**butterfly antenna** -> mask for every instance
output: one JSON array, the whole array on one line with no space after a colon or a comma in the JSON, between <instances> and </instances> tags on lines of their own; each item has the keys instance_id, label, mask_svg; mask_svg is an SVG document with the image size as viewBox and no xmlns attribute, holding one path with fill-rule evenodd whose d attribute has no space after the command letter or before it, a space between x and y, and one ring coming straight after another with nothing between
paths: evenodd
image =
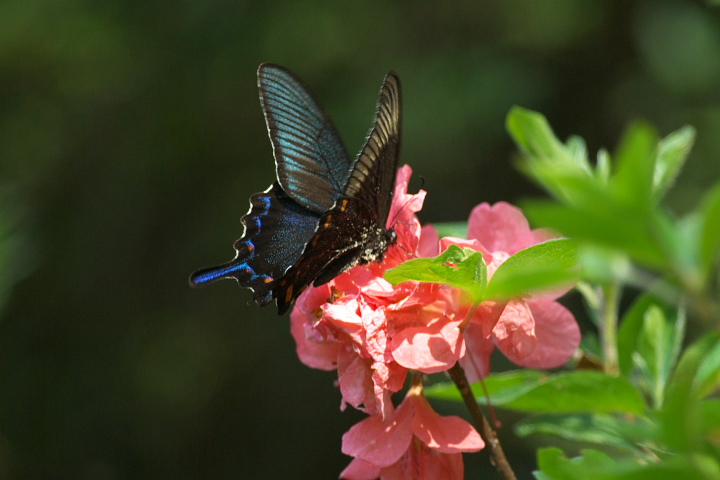
<instances>
[{"instance_id":1,"label":"butterfly antenna","mask_svg":"<svg viewBox=\"0 0 720 480\"><path fill-rule=\"evenodd\" d=\"M396 220L399 215L408 205L414 198L413 194L412 198L408 199L397 211L394 216L392 223L393 228L396 224L402 224L401 222L397 222ZM403 223L406 224L408 223Z\"/></svg>"}]
</instances>

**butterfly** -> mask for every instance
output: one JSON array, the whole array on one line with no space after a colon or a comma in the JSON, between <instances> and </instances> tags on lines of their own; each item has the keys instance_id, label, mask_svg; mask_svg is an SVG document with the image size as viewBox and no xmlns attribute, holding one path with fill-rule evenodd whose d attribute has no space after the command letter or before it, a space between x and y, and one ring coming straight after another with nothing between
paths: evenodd
<instances>
[{"instance_id":1,"label":"butterfly","mask_svg":"<svg viewBox=\"0 0 720 480\"><path fill-rule=\"evenodd\" d=\"M280 316L290 309L300 294L311 285L320 286L356 265L382 261L388 248L397 241L395 232L386 226L394 192L400 141L401 115L401 92L399 77L392 71L386 75L379 95L374 122L362 149L354 161L350 159L333 123L305 84L293 73L281 66L265 63L257 69L260 100L273 150L277 179L268 189L250 196L250 211L241 219L245 233L234 243L235 258L228 263L196 271L188 280L193 287L221 279L234 278L241 286L253 290L253 300L262 307L275 300Z\"/></svg>"}]
</instances>

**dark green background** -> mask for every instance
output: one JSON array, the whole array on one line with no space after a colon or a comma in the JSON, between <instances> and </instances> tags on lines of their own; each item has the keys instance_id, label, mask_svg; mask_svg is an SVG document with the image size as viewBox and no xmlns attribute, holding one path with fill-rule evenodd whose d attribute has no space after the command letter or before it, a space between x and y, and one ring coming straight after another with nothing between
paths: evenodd
<instances>
[{"instance_id":1,"label":"dark green background","mask_svg":"<svg viewBox=\"0 0 720 480\"><path fill-rule=\"evenodd\" d=\"M689 165L669 199L676 212L688 212L720 172L720 10L706 1L508 0L433 2L200 1L4 0L0 3L0 345L0 478L19 479L224 479L335 478L350 459L340 453L341 434L364 416L354 411L339 412L340 396L332 384L336 374L311 370L297 360L286 317L246 304L251 295L228 281L199 291L188 288L187 277L195 268L228 260L251 194L271 184L275 171L254 83L258 64L268 61L288 66L311 86L332 116L354 156L369 128L383 75L392 68L400 74L404 90L404 143L401 161L410 164L428 192L423 222L464 220L477 202L515 201L540 193L512 168L515 151L504 129L504 116L514 104L544 112L562 139L576 132L587 139L590 152L615 145L626 123L644 117L665 134L687 123L697 126L699 139ZM523 478L533 468L535 441L512 438L512 418L503 416L507 453ZM485 453L466 457L468 478L496 478ZM453 406L437 405L441 413L453 412Z\"/></svg>"}]
</instances>

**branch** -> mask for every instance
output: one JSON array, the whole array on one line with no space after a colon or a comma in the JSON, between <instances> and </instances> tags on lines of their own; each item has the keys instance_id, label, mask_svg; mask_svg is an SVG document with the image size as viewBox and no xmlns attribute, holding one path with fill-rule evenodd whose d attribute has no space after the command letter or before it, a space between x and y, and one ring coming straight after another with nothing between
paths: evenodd
<instances>
[{"instance_id":1,"label":"branch","mask_svg":"<svg viewBox=\"0 0 720 480\"><path fill-rule=\"evenodd\" d=\"M453 367L448 370L449 375L456 385L476 425L479 429L485 443L490 447L491 461L501 474L505 480L516 480L516 477L504 453L496 433L492 428L480 408L475 399L464 371L458 362Z\"/></svg>"}]
</instances>

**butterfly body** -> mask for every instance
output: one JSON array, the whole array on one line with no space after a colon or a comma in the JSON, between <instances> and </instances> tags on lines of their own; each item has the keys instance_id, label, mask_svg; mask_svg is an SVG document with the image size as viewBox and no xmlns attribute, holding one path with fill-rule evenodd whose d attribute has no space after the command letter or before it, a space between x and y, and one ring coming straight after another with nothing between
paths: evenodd
<instances>
[{"instance_id":1,"label":"butterfly body","mask_svg":"<svg viewBox=\"0 0 720 480\"><path fill-rule=\"evenodd\" d=\"M395 233L387 224L394 187L400 136L400 89L398 76L392 72L386 76L378 101L375 122L357 159L351 162L332 123L304 84L285 68L263 63L257 72L261 101L276 163L277 181L266 190L252 195L250 211L240 219L245 228L243 236L233 244L237 254L231 262L197 271L190 278L191 285L196 286L224 278L235 278L241 286L253 289L253 298L261 307L276 299L279 314L285 313L309 285L319 286L357 265L381 261L387 250L396 241Z\"/></svg>"}]
</instances>

